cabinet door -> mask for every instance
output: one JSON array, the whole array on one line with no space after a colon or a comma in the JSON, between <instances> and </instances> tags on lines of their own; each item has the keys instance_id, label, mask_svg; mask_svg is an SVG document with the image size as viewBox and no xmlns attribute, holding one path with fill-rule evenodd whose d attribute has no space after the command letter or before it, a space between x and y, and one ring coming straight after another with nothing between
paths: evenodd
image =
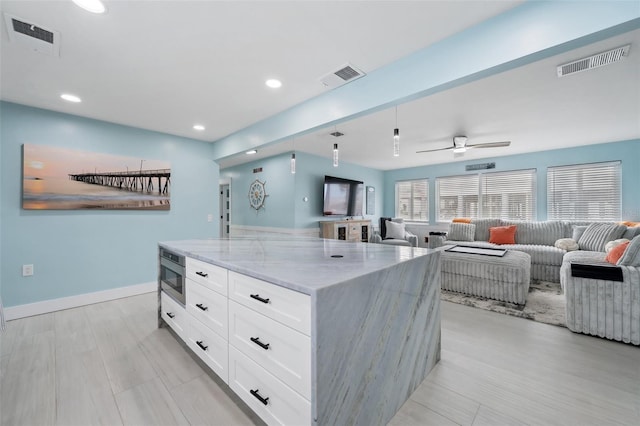
<instances>
[{"instance_id":1,"label":"cabinet door","mask_svg":"<svg viewBox=\"0 0 640 426\"><path fill-rule=\"evenodd\" d=\"M227 285L227 270L223 268L192 258L186 258L186 270L187 278L221 294L226 296L228 292Z\"/></svg>"},{"instance_id":2,"label":"cabinet door","mask_svg":"<svg viewBox=\"0 0 640 426\"><path fill-rule=\"evenodd\" d=\"M229 343L234 346L261 366L298 392L307 399L311 399L311 344L310 337L260 314L233 301L229 301Z\"/></svg>"},{"instance_id":3,"label":"cabinet door","mask_svg":"<svg viewBox=\"0 0 640 426\"><path fill-rule=\"evenodd\" d=\"M161 292L161 317L176 333L182 340L187 340L187 332L186 332L188 321L186 310L179 304L164 292Z\"/></svg>"},{"instance_id":4,"label":"cabinet door","mask_svg":"<svg viewBox=\"0 0 640 426\"><path fill-rule=\"evenodd\" d=\"M189 316L188 338L187 343L194 353L198 355L225 383L228 383L228 342L203 324L196 318Z\"/></svg>"},{"instance_id":5,"label":"cabinet door","mask_svg":"<svg viewBox=\"0 0 640 426\"><path fill-rule=\"evenodd\" d=\"M186 308L187 312L217 333L226 340L228 337L228 298L188 279L186 302Z\"/></svg>"},{"instance_id":6,"label":"cabinet door","mask_svg":"<svg viewBox=\"0 0 640 426\"><path fill-rule=\"evenodd\" d=\"M229 298L266 316L291 327L309 336L311 327L310 320L310 296L244 275L229 271Z\"/></svg>"},{"instance_id":7,"label":"cabinet door","mask_svg":"<svg viewBox=\"0 0 640 426\"><path fill-rule=\"evenodd\" d=\"M229 375L229 386L241 399L269 425L311 425L311 409L310 402L297 393L232 346L230 346L229 351L230 368Z\"/></svg>"}]
</instances>

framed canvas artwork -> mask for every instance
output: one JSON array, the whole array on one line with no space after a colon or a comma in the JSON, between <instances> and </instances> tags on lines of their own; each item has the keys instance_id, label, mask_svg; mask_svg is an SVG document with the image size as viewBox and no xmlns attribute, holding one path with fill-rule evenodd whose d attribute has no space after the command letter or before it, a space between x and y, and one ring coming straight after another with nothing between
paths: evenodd
<instances>
[{"instance_id":1,"label":"framed canvas artwork","mask_svg":"<svg viewBox=\"0 0 640 426\"><path fill-rule=\"evenodd\" d=\"M35 210L107 209L170 210L171 169L169 162L164 161L89 152L51 146L28 144L23 144L23 182L22 209Z\"/></svg>"}]
</instances>

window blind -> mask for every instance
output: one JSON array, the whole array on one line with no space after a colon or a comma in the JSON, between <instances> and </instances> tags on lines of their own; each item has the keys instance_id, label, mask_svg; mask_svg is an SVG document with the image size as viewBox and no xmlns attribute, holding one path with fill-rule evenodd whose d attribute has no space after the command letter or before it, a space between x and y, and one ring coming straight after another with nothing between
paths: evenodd
<instances>
[{"instance_id":1,"label":"window blind","mask_svg":"<svg viewBox=\"0 0 640 426\"><path fill-rule=\"evenodd\" d=\"M436 178L437 216L437 221L449 221L456 217L478 218L479 182L479 175L475 174L473 175L466 175L443 177Z\"/></svg>"},{"instance_id":2,"label":"window blind","mask_svg":"<svg viewBox=\"0 0 640 426\"><path fill-rule=\"evenodd\" d=\"M585 220L602 221L616 221L621 219L621 161L554 167L547 168L547 210L549 219Z\"/></svg>"},{"instance_id":3,"label":"window blind","mask_svg":"<svg viewBox=\"0 0 640 426\"><path fill-rule=\"evenodd\" d=\"M496 218L518 220L535 220L536 214L535 196L536 192L536 169L527 169L514 171L485 173L480 175L481 217L486 218Z\"/></svg>"},{"instance_id":4,"label":"window blind","mask_svg":"<svg viewBox=\"0 0 640 426\"><path fill-rule=\"evenodd\" d=\"M429 190L428 179L415 180L396 182L396 217L400 217L406 220L427 222L429 218L429 213L428 209L429 203Z\"/></svg>"}]
</instances>

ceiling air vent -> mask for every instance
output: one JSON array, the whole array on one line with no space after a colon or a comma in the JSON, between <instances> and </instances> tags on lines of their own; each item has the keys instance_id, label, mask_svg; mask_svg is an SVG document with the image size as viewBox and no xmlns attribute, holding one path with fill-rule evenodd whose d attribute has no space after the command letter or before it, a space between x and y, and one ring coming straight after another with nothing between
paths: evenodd
<instances>
[{"instance_id":1,"label":"ceiling air vent","mask_svg":"<svg viewBox=\"0 0 640 426\"><path fill-rule=\"evenodd\" d=\"M9 38L11 42L37 52L53 56L59 56L59 45L60 33L56 31L48 29L24 19L4 13L4 17Z\"/></svg>"},{"instance_id":2,"label":"ceiling air vent","mask_svg":"<svg viewBox=\"0 0 640 426\"><path fill-rule=\"evenodd\" d=\"M585 58L568 63L557 67L557 71L558 77L562 77L568 75L611 64L620 60L627 56L631 45L626 45Z\"/></svg>"},{"instance_id":3,"label":"ceiling air vent","mask_svg":"<svg viewBox=\"0 0 640 426\"><path fill-rule=\"evenodd\" d=\"M354 66L350 64L346 64L336 71L330 73L320 78L321 83L326 87L331 89L335 88L362 77L366 74Z\"/></svg>"}]
</instances>

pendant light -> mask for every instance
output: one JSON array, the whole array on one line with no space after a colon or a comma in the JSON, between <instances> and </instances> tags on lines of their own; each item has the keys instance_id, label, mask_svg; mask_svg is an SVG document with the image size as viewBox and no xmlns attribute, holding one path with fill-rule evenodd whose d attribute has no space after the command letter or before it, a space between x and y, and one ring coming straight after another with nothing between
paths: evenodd
<instances>
[{"instance_id":1,"label":"pendant light","mask_svg":"<svg viewBox=\"0 0 640 426\"><path fill-rule=\"evenodd\" d=\"M339 157L338 144L336 143L334 143L333 150L333 165L334 167L338 167L339 161Z\"/></svg>"},{"instance_id":2,"label":"pendant light","mask_svg":"<svg viewBox=\"0 0 640 426\"><path fill-rule=\"evenodd\" d=\"M394 128L393 143L393 156L397 157L400 155L399 140L400 140L399 133L399 129L397 123L397 105L396 108L396 127Z\"/></svg>"},{"instance_id":3,"label":"pendant light","mask_svg":"<svg viewBox=\"0 0 640 426\"><path fill-rule=\"evenodd\" d=\"M296 173L296 155L294 151L291 155L290 166L291 175Z\"/></svg>"}]
</instances>

